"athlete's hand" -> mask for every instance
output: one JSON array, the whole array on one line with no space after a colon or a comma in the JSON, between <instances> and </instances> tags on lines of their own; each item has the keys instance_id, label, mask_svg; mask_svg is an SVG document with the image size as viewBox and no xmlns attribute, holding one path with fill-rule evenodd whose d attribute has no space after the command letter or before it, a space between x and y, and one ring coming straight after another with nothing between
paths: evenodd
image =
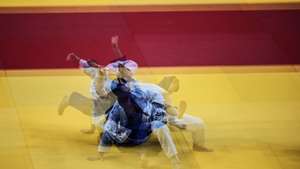
<instances>
[{"instance_id":1,"label":"athlete's hand","mask_svg":"<svg viewBox=\"0 0 300 169\"><path fill-rule=\"evenodd\" d=\"M120 37L116 35L112 37L111 40L112 45L113 45L117 46L118 44L119 38Z\"/></svg>"},{"instance_id":2,"label":"athlete's hand","mask_svg":"<svg viewBox=\"0 0 300 169\"><path fill-rule=\"evenodd\" d=\"M67 61L69 61L73 58L75 58L77 60L81 59L76 55L74 54L76 53L69 53L66 58Z\"/></svg>"}]
</instances>

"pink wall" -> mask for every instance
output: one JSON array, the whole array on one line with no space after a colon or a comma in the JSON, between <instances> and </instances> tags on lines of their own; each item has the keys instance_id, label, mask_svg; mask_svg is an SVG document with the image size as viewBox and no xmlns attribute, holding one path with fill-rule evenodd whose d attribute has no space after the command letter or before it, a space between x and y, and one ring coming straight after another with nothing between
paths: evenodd
<instances>
[{"instance_id":1,"label":"pink wall","mask_svg":"<svg viewBox=\"0 0 300 169\"><path fill-rule=\"evenodd\" d=\"M300 64L300 10L293 11L270 11L226 12L205 12L127 13L97 13L75 14L0 14L0 68L6 69L51 68L66 68L76 66L64 61L65 57L69 52L74 52L84 57L93 58L102 64L106 64L109 60L114 59L110 45L110 37L116 34L120 35L120 45L124 52L133 59L137 60L141 66L181 66L216 65L247 65L270 64Z\"/></svg>"}]
</instances>

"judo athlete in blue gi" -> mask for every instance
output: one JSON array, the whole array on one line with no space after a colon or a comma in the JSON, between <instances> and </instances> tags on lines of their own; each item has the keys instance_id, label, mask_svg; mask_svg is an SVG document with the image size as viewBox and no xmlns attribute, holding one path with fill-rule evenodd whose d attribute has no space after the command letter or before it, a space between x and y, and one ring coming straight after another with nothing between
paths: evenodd
<instances>
[{"instance_id":1,"label":"judo athlete in blue gi","mask_svg":"<svg viewBox=\"0 0 300 169\"><path fill-rule=\"evenodd\" d=\"M171 125L189 132L192 134L193 142L193 150L202 151L212 151L205 147L205 123L201 118L197 117L184 113L186 108L186 102L182 101L178 109L174 106L173 106L171 97L172 93L176 92L179 88L179 84L178 80L174 77L165 77L161 82L159 86L154 84L145 83L141 83L134 80L132 80L133 75L136 70L138 66L134 61L130 60L126 60L126 58L119 48L118 45L118 36L114 36L112 39L112 44L115 55L122 59L120 59L106 66L107 69L117 72L117 76L127 79L127 81L132 82L129 84L134 84L144 91L149 99L164 105L166 110L166 117L169 125ZM119 65L123 65L123 67L119 67Z\"/></svg>"},{"instance_id":2,"label":"judo athlete in blue gi","mask_svg":"<svg viewBox=\"0 0 300 169\"><path fill-rule=\"evenodd\" d=\"M132 74L137 68L137 64L131 60L124 59L124 60L117 61L107 66L108 69L113 70L117 64L118 67L117 78L109 83L106 83L105 89L109 95L113 94L116 98L116 100L112 107L107 112L107 119L104 125L103 132L99 142L98 148L99 156L94 158L90 158L90 160L94 160L101 159L104 153L109 151L112 145L121 146L133 146L145 143L149 138L152 133L157 137L163 150L168 158L170 158L174 168L179 168L179 159L178 159L176 147L171 136L167 123L166 109L163 96L159 90L155 90L151 86L153 85L143 85L132 78Z\"/></svg>"},{"instance_id":3,"label":"judo athlete in blue gi","mask_svg":"<svg viewBox=\"0 0 300 169\"><path fill-rule=\"evenodd\" d=\"M113 144L120 146L132 146L141 144L147 142L152 132L156 135L166 155L174 162L179 162L177 155L177 151L169 130L166 124L167 124L166 109L163 103L163 96L158 94L156 99L151 98L148 93L145 92L145 88L141 88L141 86L133 80L129 82L123 78L118 78L111 82L111 91L117 98L117 99L113 106L107 112L107 120L105 123L103 133L98 146L98 151L101 155L109 150Z\"/></svg>"}]
</instances>

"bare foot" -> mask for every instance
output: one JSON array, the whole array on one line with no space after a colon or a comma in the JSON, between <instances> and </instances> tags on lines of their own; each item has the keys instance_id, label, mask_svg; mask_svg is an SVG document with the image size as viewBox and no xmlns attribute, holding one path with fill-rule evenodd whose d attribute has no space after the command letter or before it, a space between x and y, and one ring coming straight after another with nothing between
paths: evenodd
<instances>
[{"instance_id":1,"label":"bare foot","mask_svg":"<svg viewBox=\"0 0 300 169\"><path fill-rule=\"evenodd\" d=\"M181 169L181 163L177 155L176 155L172 157L171 156L171 161L172 169Z\"/></svg>"},{"instance_id":2,"label":"bare foot","mask_svg":"<svg viewBox=\"0 0 300 169\"><path fill-rule=\"evenodd\" d=\"M99 154L95 156L91 156L87 158L87 160L92 161L96 161L101 160L102 162L103 158L103 153L99 153Z\"/></svg>"},{"instance_id":3,"label":"bare foot","mask_svg":"<svg viewBox=\"0 0 300 169\"><path fill-rule=\"evenodd\" d=\"M201 152L213 152L213 149L208 148L203 146L193 146L193 150Z\"/></svg>"},{"instance_id":4,"label":"bare foot","mask_svg":"<svg viewBox=\"0 0 300 169\"><path fill-rule=\"evenodd\" d=\"M98 156L90 156L92 157L88 157L87 160L91 161L95 161L104 160L102 159Z\"/></svg>"},{"instance_id":5,"label":"bare foot","mask_svg":"<svg viewBox=\"0 0 300 169\"><path fill-rule=\"evenodd\" d=\"M93 134L95 131L95 129L82 129L79 131L85 134Z\"/></svg>"}]
</instances>

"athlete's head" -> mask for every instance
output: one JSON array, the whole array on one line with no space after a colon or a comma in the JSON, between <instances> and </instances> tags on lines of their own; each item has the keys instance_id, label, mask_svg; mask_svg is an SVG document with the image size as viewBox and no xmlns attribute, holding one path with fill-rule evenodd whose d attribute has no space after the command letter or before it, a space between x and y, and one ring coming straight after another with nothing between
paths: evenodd
<instances>
[{"instance_id":1,"label":"athlete's head","mask_svg":"<svg viewBox=\"0 0 300 169\"><path fill-rule=\"evenodd\" d=\"M133 74L133 72L127 67L125 67L127 66L123 64L119 64L118 66L118 70L117 75L119 78L132 78Z\"/></svg>"},{"instance_id":2,"label":"athlete's head","mask_svg":"<svg viewBox=\"0 0 300 169\"><path fill-rule=\"evenodd\" d=\"M90 60L87 60L88 65L92 67L98 68L99 66L96 61L97 60L92 59L88 59Z\"/></svg>"}]
</instances>

